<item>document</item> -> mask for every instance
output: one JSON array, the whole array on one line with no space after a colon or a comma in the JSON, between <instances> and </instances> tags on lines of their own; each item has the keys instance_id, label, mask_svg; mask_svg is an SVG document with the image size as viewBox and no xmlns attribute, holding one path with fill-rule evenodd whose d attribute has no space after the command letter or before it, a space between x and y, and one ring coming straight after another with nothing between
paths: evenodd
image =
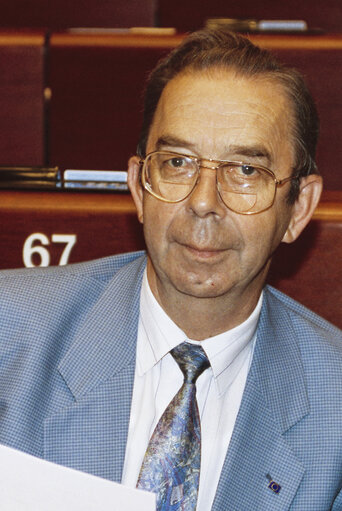
<instances>
[{"instance_id":1,"label":"document","mask_svg":"<svg viewBox=\"0 0 342 511\"><path fill-rule=\"evenodd\" d=\"M138 511L155 511L155 495L141 490L134 489L91 475L46 461L5 446L0 445L0 503L1 511Z\"/></svg>"}]
</instances>

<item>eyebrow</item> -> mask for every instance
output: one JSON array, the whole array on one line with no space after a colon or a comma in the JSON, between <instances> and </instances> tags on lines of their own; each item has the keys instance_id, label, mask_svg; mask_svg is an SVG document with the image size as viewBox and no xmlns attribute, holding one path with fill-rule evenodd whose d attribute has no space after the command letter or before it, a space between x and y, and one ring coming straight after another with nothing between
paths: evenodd
<instances>
[{"instance_id":1,"label":"eyebrow","mask_svg":"<svg viewBox=\"0 0 342 511\"><path fill-rule=\"evenodd\" d=\"M246 145L235 145L227 147L227 152L231 154L244 156L252 158L261 158L267 160L267 162L272 163L273 159L270 153L265 146L261 145L252 145L250 146Z\"/></svg>"},{"instance_id":2,"label":"eyebrow","mask_svg":"<svg viewBox=\"0 0 342 511\"><path fill-rule=\"evenodd\" d=\"M228 145L224 152L233 155L237 155L246 157L251 158L261 158L267 160L268 164L272 163L273 159L270 153L265 146L261 145ZM195 154L196 150L196 145L184 139L180 138L176 136L166 134L166 135L159 137L156 143L156 150L160 150L166 147L173 147L186 148L193 151Z\"/></svg>"},{"instance_id":3,"label":"eyebrow","mask_svg":"<svg viewBox=\"0 0 342 511\"><path fill-rule=\"evenodd\" d=\"M195 153L195 144L175 136L169 135L166 135L159 137L156 143L156 150L159 150L166 146L167 147L177 147L186 148L194 151Z\"/></svg>"}]
</instances>

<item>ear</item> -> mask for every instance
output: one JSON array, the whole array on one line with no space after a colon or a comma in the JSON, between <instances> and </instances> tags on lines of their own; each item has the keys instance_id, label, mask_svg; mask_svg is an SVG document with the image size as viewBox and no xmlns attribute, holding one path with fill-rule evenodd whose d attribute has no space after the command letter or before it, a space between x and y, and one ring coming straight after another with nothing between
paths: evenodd
<instances>
[{"instance_id":1,"label":"ear","mask_svg":"<svg viewBox=\"0 0 342 511\"><path fill-rule=\"evenodd\" d=\"M143 224L143 189L141 185L140 178L140 171L139 156L134 156L129 159L128 166L127 182L133 199L136 207L138 219Z\"/></svg>"},{"instance_id":2,"label":"ear","mask_svg":"<svg viewBox=\"0 0 342 511\"><path fill-rule=\"evenodd\" d=\"M311 175L301 178L299 195L292 208L291 218L287 229L282 241L287 243L291 243L296 240L309 222L317 206L320 199L323 184L321 176L312 173Z\"/></svg>"}]
</instances>

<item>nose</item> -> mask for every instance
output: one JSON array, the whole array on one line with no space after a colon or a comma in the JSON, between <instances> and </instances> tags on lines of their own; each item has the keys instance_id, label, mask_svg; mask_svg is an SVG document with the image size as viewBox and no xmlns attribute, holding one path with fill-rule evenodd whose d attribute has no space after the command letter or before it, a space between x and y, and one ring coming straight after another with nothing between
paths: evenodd
<instances>
[{"instance_id":1,"label":"nose","mask_svg":"<svg viewBox=\"0 0 342 511\"><path fill-rule=\"evenodd\" d=\"M201 166L200 173L197 183L193 191L188 200L188 206L198 217L205 217L209 215L222 216L226 213L227 208L222 201L218 193L216 179L217 170L214 168Z\"/></svg>"}]
</instances>

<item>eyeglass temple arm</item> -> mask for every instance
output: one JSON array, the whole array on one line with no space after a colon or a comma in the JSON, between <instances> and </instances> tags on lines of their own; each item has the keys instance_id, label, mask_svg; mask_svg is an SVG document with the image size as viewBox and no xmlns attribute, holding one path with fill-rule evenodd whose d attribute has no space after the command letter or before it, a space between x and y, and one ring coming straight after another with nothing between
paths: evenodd
<instances>
[{"instance_id":1,"label":"eyeglass temple arm","mask_svg":"<svg viewBox=\"0 0 342 511\"><path fill-rule=\"evenodd\" d=\"M279 186L280 186L284 184L289 181L298 179L301 177L297 174L293 176L290 176L281 180L276 179L275 182L276 185Z\"/></svg>"}]
</instances>

